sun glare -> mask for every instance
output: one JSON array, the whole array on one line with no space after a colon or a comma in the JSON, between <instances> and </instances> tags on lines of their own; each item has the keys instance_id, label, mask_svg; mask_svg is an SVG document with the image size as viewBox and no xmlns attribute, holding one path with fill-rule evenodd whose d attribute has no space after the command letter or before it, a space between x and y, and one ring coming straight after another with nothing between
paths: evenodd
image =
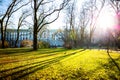
<instances>
[{"instance_id":1,"label":"sun glare","mask_svg":"<svg viewBox=\"0 0 120 80\"><path fill-rule=\"evenodd\" d=\"M108 12L103 12L99 17L98 22L98 26L103 29L104 29L104 30L113 28L115 25L116 24L115 17L113 16Z\"/></svg>"}]
</instances>

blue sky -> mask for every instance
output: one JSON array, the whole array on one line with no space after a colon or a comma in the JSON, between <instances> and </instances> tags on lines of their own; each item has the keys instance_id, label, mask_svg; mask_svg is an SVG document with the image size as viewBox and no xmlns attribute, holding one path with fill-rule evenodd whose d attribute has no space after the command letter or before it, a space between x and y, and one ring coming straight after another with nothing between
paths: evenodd
<instances>
[{"instance_id":1,"label":"blue sky","mask_svg":"<svg viewBox=\"0 0 120 80\"><path fill-rule=\"evenodd\" d=\"M56 29L61 28L62 30L63 26L65 26L64 20L65 18L64 14L65 15L62 11L61 14L59 18L57 19L59 20L57 20L53 23L49 25L49 28L52 29ZM103 28L105 28L103 27L108 25L110 24L106 24L106 23L110 23L109 20L106 20L109 16L110 18L110 12L108 11L108 7L107 9L104 9L101 14L101 20L99 24L102 24L100 25L102 29ZM0 13L4 13L6 11L7 7L12 0L0 0L2 3L0 3ZM17 13L16 11L14 18L14 22L17 23L18 18L20 15L20 11L18 11ZM84 1L86 0L75 0L78 2L76 3L79 8L80 8L83 2ZM32 22L33 21L29 21L32 19L28 19L28 21ZM105 19L107 22L105 23ZM105 15L105 13L106 13L106 14ZM54 17L54 16L53 15L53 17Z\"/></svg>"},{"instance_id":2,"label":"blue sky","mask_svg":"<svg viewBox=\"0 0 120 80\"><path fill-rule=\"evenodd\" d=\"M57 20L53 23L49 25L50 30L51 29L54 29L63 28L64 25L65 27L64 18L65 18L64 15L66 15L62 12L61 11L60 16L58 19L59 20ZM6 11L7 7L10 3L12 0L1 0L2 3L0 3L0 13L4 13ZM16 18L18 18L20 14L20 10L19 12L16 12L14 18L15 16L15 19L14 19L17 24L17 19ZM78 1L77 4L79 8L80 6L84 0L76 0ZM53 15L53 17L54 17L54 16ZM30 20L31 20L31 19L30 18Z\"/></svg>"},{"instance_id":3,"label":"blue sky","mask_svg":"<svg viewBox=\"0 0 120 80\"><path fill-rule=\"evenodd\" d=\"M4 13L6 11L7 7L11 1L12 0L0 0L0 13Z\"/></svg>"},{"instance_id":4,"label":"blue sky","mask_svg":"<svg viewBox=\"0 0 120 80\"><path fill-rule=\"evenodd\" d=\"M105 31L106 31L107 28L110 28L113 27L114 24L113 19L114 18L114 13L112 13L113 12L113 9L110 9L110 7L108 6L103 9L100 15L100 18L99 21L98 20L97 27L96 28L95 34L97 38L98 36L101 36L102 34L104 34ZM65 14L63 12L60 13L60 17L58 18L59 19L54 22L52 24L49 25L49 27L48 27L49 29L59 29L60 28L60 29L63 29L65 25L66 26L65 22L64 22L66 18L65 18ZM2 3L0 3L0 13L4 13L6 11L7 7L9 4L11 0L2 0ZM14 26L14 28L17 28L17 21L18 21L18 19L21 13L21 11L19 11L14 14L14 19L13 20L15 20L13 21L16 24L12 26L12 27L10 26L10 28L13 28L13 26ZM83 1L85 1L85 0L77 0L77 3L76 3L79 8L82 6ZM32 18L31 17L27 19L28 22L32 23ZM22 28L25 28L25 27L22 27ZM27 26L26 28L28 28ZM53 18L54 16L52 18ZM111 23L109 24L109 23ZM79 10L79 9L78 10ZM112 25L112 26L111 26Z\"/></svg>"}]
</instances>

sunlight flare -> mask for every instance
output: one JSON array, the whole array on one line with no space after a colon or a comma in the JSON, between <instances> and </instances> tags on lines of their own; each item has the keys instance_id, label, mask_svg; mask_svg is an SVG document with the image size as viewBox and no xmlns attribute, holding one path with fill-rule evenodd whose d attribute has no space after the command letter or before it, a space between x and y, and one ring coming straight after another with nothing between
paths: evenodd
<instances>
[{"instance_id":1,"label":"sunlight flare","mask_svg":"<svg viewBox=\"0 0 120 80\"><path fill-rule=\"evenodd\" d=\"M99 17L98 22L98 26L102 29L107 30L108 29L112 29L116 24L116 20L114 16L113 16L108 12L103 12Z\"/></svg>"}]
</instances>

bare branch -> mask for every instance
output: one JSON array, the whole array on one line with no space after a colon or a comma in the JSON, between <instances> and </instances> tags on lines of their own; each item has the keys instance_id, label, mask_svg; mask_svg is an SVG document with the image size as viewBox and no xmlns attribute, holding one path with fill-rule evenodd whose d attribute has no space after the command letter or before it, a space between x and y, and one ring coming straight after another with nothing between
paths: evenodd
<instances>
[{"instance_id":1,"label":"bare branch","mask_svg":"<svg viewBox=\"0 0 120 80\"><path fill-rule=\"evenodd\" d=\"M49 22L47 22L41 25L42 26L38 29L38 33L45 25L50 24L56 21L59 17L60 12L59 10L57 17L53 20ZM40 26L39 24L38 26Z\"/></svg>"},{"instance_id":2,"label":"bare branch","mask_svg":"<svg viewBox=\"0 0 120 80\"><path fill-rule=\"evenodd\" d=\"M38 10L38 9L44 0L41 0L38 4L36 10Z\"/></svg>"},{"instance_id":3,"label":"bare branch","mask_svg":"<svg viewBox=\"0 0 120 80\"><path fill-rule=\"evenodd\" d=\"M13 13L17 11L23 7L29 4L31 2L27 2L27 3L22 5L18 8L11 12Z\"/></svg>"}]
</instances>

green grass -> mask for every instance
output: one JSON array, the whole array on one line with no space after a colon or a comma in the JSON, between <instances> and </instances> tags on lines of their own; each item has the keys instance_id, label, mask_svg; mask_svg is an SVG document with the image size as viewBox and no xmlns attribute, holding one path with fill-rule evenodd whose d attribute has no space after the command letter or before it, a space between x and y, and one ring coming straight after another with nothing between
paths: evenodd
<instances>
[{"instance_id":1,"label":"green grass","mask_svg":"<svg viewBox=\"0 0 120 80\"><path fill-rule=\"evenodd\" d=\"M84 79L91 80L120 80L120 53L114 51L109 54L104 50L100 50L100 51L96 49L90 50L76 49L68 50L60 48L52 49L40 49L37 51L32 51L31 49L25 48L17 48L13 49L9 48L7 49L0 49L0 80L19 80L17 79L26 80L86 80Z\"/></svg>"}]
</instances>

